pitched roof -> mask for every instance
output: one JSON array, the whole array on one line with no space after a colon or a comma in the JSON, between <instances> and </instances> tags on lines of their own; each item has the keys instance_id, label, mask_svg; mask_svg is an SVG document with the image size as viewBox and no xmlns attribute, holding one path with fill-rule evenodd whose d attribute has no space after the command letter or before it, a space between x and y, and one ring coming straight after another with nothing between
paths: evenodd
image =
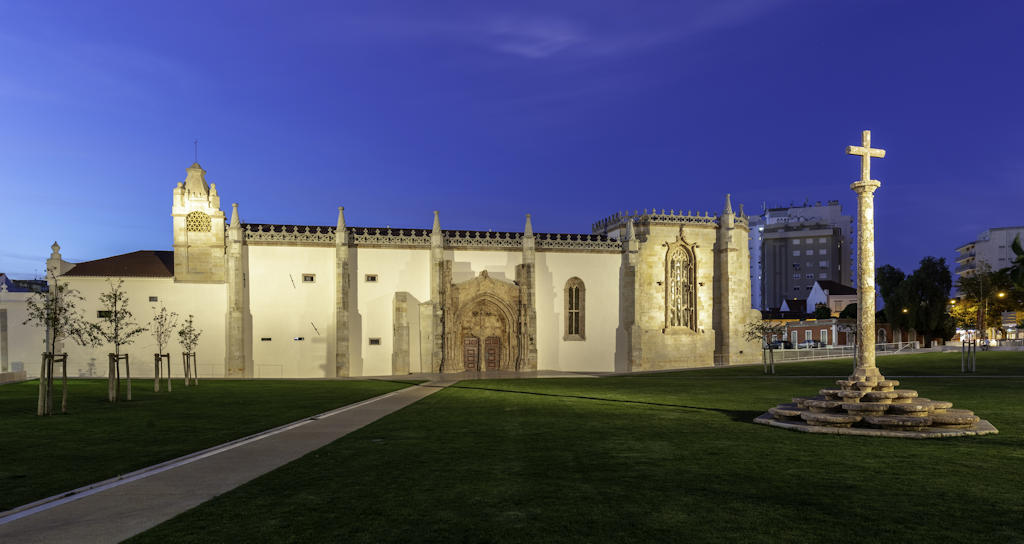
<instances>
[{"instance_id":1,"label":"pitched roof","mask_svg":"<svg viewBox=\"0 0 1024 544\"><path fill-rule=\"evenodd\" d=\"M821 289L828 291L828 295L854 295L857 293L856 289L831 280L819 280L818 283Z\"/></svg>"},{"instance_id":2,"label":"pitched roof","mask_svg":"<svg viewBox=\"0 0 1024 544\"><path fill-rule=\"evenodd\" d=\"M806 314L806 308L807 304L805 299L793 298L795 299L787 299L784 301L784 305L788 310L790 312L800 314Z\"/></svg>"},{"instance_id":3,"label":"pitched roof","mask_svg":"<svg viewBox=\"0 0 1024 544\"><path fill-rule=\"evenodd\" d=\"M134 252L76 264L72 269L63 275L67 276L122 277L174 277L174 255L173 251L142 250Z\"/></svg>"}]
</instances>

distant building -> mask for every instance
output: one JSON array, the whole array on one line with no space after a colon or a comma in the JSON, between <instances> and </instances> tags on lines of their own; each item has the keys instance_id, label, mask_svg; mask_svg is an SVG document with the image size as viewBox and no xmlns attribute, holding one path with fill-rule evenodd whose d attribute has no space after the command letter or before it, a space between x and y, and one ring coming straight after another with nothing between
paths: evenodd
<instances>
[{"instance_id":1,"label":"distant building","mask_svg":"<svg viewBox=\"0 0 1024 544\"><path fill-rule=\"evenodd\" d=\"M839 201L833 200L824 204L820 202L798 206L767 208L759 218L750 217L750 234L752 304L759 309L778 308L787 299L797 298L806 299L817 280L826 280L845 285L852 283L851 249L853 217L843 214Z\"/></svg>"},{"instance_id":2,"label":"distant building","mask_svg":"<svg viewBox=\"0 0 1024 544\"><path fill-rule=\"evenodd\" d=\"M1020 235L1024 244L1024 225L1014 227L1002 227L988 229L981 233L975 241L969 242L957 248L958 255L956 261L955 274L960 278L968 277L975 273L980 266L987 265L993 270L1005 268L1011 265L1015 257L1011 249L1011 245L1015 237Z\"/></svg>"},{"instance_id":3,"label":"distant building","mask_svg":"<svg viewBox=\"0 0 1024 544\"><path fill-rule=\"evenodd\" d=\"M0 273L0 383L25 379L28 366L33 361L38 364L39 355L45 348L44 338L39 329L31 330L31 325L21 325L28 318L27 307L27 300L37 291L47 292L47 283L43 280L16 280L9 277L5 273ZM36 342L22 341L28 337L37 338Z\"/></svg>"},{"instance_id":4,"label":"distant building","mask_svg":"<svg viewBox=\"0 0 1024 544\"><path fill-rule=\"evenodd\" d=\"M853 288L833 281L825 280L817 280L806 300L806 305L808 312L814 312L818 304L824 304L829 307L833 317L838 317L838 314L849 305L857 302L857 291Z\"/></svg>"}]
</instances>

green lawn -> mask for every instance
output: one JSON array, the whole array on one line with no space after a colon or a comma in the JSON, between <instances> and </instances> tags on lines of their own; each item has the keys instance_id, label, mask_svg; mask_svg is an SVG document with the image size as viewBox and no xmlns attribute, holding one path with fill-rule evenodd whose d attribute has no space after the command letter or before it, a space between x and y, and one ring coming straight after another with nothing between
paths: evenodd
<instances>
[{"instance_id":1,"label":"green lawn","mask_svg":"<svg viewBox=\"0 0 1024 544\"><path fill-rule=\"evenodd\" d=\"M60 387L55 386L57 416L39 417L35 416L38 381L0 385L0 511L122 474L348 404L402 388L409 384L379 381L260 381L202 380L198 387L185 387L183 381L175 381L173 393L153 393L151 380L136 379L133 388L133 401L112 405L106 401L106 380L70 380L69 415L59 415Z\"/></svg>"},{"instance_id":2,"label":"green lawn","mask_svg":"<svg viewBox=\"0 0 1024 544\"><path fill-rule=\"evenodd\" d=\"M806 434L752 424L750 420L775 404L833 384L828 378L758 377L758 367L597 379L552 379L461 382L136 537L135 542L236 542L259 541L392 542L424 541L521 542L525 541L628 542L698 541L703 542L1024 542L1024 394L1024 378L906 378L904 386L976 411L1001 430L994 436L924 441ZM959 354L879 358L882 367L903 375L959 372ZM1024 375L1024 353L979 353L979 373ZM784 365L785 374L828 375L850 365L849 361Z\"/></svg>"}]
</instances>

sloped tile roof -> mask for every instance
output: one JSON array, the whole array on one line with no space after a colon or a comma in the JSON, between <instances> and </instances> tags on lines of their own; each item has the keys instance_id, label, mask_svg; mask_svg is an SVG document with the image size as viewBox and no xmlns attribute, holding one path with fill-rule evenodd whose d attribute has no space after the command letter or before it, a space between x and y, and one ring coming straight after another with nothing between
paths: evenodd
<instances>
[{"instance_id":1,"label":"sloped tile roof","mask_svg":"<svg viewBox=\"0 0 1024 544\"><path fill-rule=\"evenodd\" d=\"M819 280L818 283L821 288L828 291L830 295L856 295L856 289L831 280Z\"/></svg>"},{"instance_id":2,"label":"sloped tile roof","mask_svg":"<svg viewBox=\"0 0 1024 544\"><path fill-rule=\"evenodd\" d=\"M169 251L142 250L134 252L76 264L74 268L64 274L64 276L121 277L174 277L174 252Z\"/></svg>"}]
</instances>

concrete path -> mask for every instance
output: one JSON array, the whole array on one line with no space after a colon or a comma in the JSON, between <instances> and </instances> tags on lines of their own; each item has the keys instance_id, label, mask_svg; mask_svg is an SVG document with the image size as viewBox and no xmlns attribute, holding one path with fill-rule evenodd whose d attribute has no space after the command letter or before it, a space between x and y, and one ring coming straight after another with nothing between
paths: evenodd
<instances>
[{"instance_id":1,"label":"concrete path","mask_svg":"<svg viewBox=\"0 0 1024 544\"><path fill-rule=\"evenodd\" d=\"M91 486L64 498L53 497L14 511L0 519L0 543L59 542L91 543L96 542L119 542L159 524L183 512L298 458L374 421L409 405L450 384L429 382L376 397L220 446L145 469L122 478Z\"/></svg>"}]
</instances>

